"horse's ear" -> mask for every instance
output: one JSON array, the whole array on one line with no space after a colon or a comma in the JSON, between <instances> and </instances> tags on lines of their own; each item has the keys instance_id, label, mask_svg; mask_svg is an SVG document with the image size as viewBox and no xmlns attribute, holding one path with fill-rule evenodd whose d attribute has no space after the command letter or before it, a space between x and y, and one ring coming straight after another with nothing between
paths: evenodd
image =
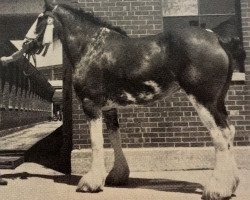
<instances>
[{"instance_id":1,"label":"horse's ear","mask_svg":"<svg viewBox=\"0 0 250 200\"><path fill-rule=\"evenodd\" d=\"M45 4L45 9L46 11L50 11L54 9L54 7L58 4L57 1L58 0L44 0Z\"/></svg>"}]
</instances>

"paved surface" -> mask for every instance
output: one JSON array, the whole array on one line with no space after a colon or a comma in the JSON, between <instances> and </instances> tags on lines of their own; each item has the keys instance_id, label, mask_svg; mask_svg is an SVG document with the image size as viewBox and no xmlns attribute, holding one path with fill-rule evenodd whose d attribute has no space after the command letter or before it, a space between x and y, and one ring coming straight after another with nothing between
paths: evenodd
<instances>
[{"instance_id":1,"label":"paved surface","mask_svg":"<svg viewBox=\"0 0 250 200\"><path fill-rule=\"evenodd\" d=\"M76 175L66 176L60 173L34 163L25 163L14 170L1 170L2 175L8 182L8 186L0 186L0 199L3 200L114 200L112 199L119 200L201 200L201 185L212 172L208 170L186 171L145 172L137 172L131 173L129 185L127 187L113 188L105 187L103 192L90 194L88 193L79 193L75 192L76 186L80 177ZM250 171L246 170L240 170L241 182L235 196L232 200L250 200Z\"/></svg>"},{"instance_id":2,"label":"paved surface","mask_svg":"<svg viewBox=\"0 0 250 200\"><path fill-rule=\"evenodd\" d=\"M52 133L54 131L62 125L62 122L45 122L43 123L34 125L34 126L14 133L0 138L0 152L3 151L26 151L32 147L35 144Z\"/></svg>"}]
</instances>

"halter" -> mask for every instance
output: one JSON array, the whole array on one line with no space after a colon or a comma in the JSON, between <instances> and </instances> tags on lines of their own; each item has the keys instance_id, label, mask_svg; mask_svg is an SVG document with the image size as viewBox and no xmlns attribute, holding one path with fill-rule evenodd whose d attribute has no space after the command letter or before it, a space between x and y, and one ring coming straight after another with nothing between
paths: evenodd
<instances>
[{"instance_id":1,"label":"halter","mask_svg":"<svg viewBox=\"0 0 250 200\"><path fill-rule=\"evenodd\" d=\"M27 43L29 43L35 40L37 40L43 33L43 38L42 45L45 46L45 50L43 54L43 56L45 56L47 52L49 46L52 45L53 45L53 36L54 22L54 18L53 14L55 10L56 10L58 6L57 4L51 12L52 14L48 14L47 23L46 28L43 30L39 32L41 33L36 33L35 29L36 29L38 22L39 18L43 17L44 16L46 12L44 13L39 14L38 18L36 20L31 27L25 37Z\"/></svg>"},{"instance_id":2,"label":"halter","mask_svg":"<svg viewBox=\"0 0 250 200\"><path fill-rule=\"evenodd\" d=\"M35 54L38 54L42 52L43 51L42 57L43 55L44 57L47 53L50 45L53 45L53 41L54 21L54 11L57 9L58 5L56 5L52 11L48 11L44 13L41 13L36 20L29 30L25 37L26 41L25 43L24 41L24 46L29 44L36 40L38 40L43 34L43 39L42 44L43 48L39 51L34 53L34 54L26 54L28 60L30 60L31 55L33 59L36 67L36 61ZM93 52L96 48L98 45L102 43L102 40L106 38L106 34L111 30L107 29L109 28L103 27L96 32L91 39L91 43L90 41L89 46L91 48L88 52L89 54ZM47 20L47 24L45 28L37 33L35 31L39 21L39 17L40 18L44 16L48 16Z\"/></svg>"}]
</instances>

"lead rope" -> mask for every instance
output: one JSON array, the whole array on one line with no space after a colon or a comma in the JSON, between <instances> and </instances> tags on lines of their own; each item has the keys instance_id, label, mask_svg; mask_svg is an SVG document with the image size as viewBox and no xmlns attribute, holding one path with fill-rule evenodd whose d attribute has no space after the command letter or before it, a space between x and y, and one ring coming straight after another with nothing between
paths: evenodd
<instances>
[{"instance_id":1,"label":"lead rope","mask_svg":"<svg viewBox=\"0 0 250 200\"><path fill-rule=\"evenodd\" d=\"M26 60L27 59L29 63L32 56L32 60L33 58L35 69L37 66L36 58L35 54L29 55L30 54L25 54L24 59ZM27 63L27 65L26 65L25 63L25 66L23 70L22 71L25 76L28 77L34 74L35 70L34 70L30 73L27 72L29 68Z\"/></svg>"}]
</instances>

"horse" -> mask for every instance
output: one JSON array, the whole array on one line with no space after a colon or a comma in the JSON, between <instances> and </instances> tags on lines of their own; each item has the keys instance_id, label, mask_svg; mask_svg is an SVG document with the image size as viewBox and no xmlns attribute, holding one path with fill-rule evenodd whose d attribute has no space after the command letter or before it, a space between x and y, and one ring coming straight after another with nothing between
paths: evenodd
<instances>
[{"instance_id":1,"label":"horse","mask_svg":"<svg viewBox=\"0 0 250 200\"><path fill-rule=\"evenodd\" d=\"M44 47L43 42L48 25L53 23L53 40L60 39L66 54L72 66L73 85L76 93L82 104L83 111L87 119L90 132L92 155L92 164L89 172L83 175L77 186L77 192L97 192L102 191L105 183L109 185L122 185L128 183L129 175L129 167L122 150L117 111L117 106L124 106L145 105L160 99L169 97L175 92L180 89L186 92L188 98L197 112L201 120L210 132L215 150L215 167L208 183L204 185L203 198L207 200L221 200L225 198L230 198L235 191L239 183L238 171L233 152L233 142L235 134L235 127L229 123L227 111L225 105L225 97L228 91L233 71L233 56L223 48L219 39L215 33L198 28L193 27L177 30L170 30L166 32L140 38L131 38L122 30L81 9L77 9L63 4L51 3L45 0L45 11L39 15L34 31L35 39L28 42L30 45L29 52L40 52ZM107 176L105 176L102 124L103 118L107 127L111 144L114 150L114 166Z\"/></svg>"}]
</instances>

